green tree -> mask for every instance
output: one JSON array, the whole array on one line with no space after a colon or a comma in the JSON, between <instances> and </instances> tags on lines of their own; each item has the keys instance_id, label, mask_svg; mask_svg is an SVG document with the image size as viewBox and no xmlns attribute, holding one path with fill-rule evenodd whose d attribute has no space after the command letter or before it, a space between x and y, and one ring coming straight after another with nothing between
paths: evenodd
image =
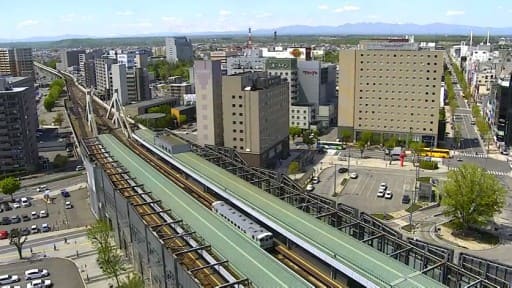
<instances>
[{"instance_id":1,"label":"green tree","mask_svg":"<svg viewBox=\"0 0 512 288\"><path fill-rule=\"evenodd\" d=\"M457 148L460 148L460 142L462 138L461 127L459 124L457 124L453 132L454 134L454 138L455 144Z\"/></svg>"},{"instance_id":2,"label":"green tree","mask_svg":"<svg viewBox=\"0 0 512 288\"><path fill-rule=\"evenodd\" d=\"M366 144L371 144L371 141L373 137L373 133L370 131L366 130L361 132L360 140Z\"/></svg>"},{"instance_id":3,"label":"green tree","mask_svg":"<svg viewBox=\"0 0 512 288\"><path fill-rule=\"evenodd\" d=\"M142 278L139 274L135 273L131 273L126 279L122 281L118 287L119 288L144 288L145 286L145 284Z\"/></svg>"},{"instance_id":4,"label":"green tree","mask_svg":"<svg viewBox=\"0 0 512 288\"><path fill-rule=\"evenodd\" d=\"M495 215L501 211L505 204L505 200L506 190L494 175L488 174L486 170L473 164L463 164L456 170L452 170L448 172L447 180L441 188L442 204L445 208L444 213L448 216L453 217L454 223L458 229L465 231L472 226L480 226L486 223Z\"/></svg>"},{"instance_id":5,"label":"green tree","mask_svg":"<svg viewBox=\"0 0 512 288\"><path fill-rule=\"evenodd\" d=\"M303 132L302 137L303 141L302 142L308 146L308 149L311 149L311 147L315 142L314 134L313 136L311 132L311 131L308 130Z\"/></svg>"},{"instance_id":6,"label":"green tree","mask_svg":"<svg viewBox=\"0 0 512 288\"><path fill-rule=\"evenodd\" d=\"M56 68L58 61L54 59L52 59L44 63L44 65L51 68L56 69Z\"/></svg>"},{"instance_id":7,"label":"green tree","mask_svg":"<svg viewBox=\"0 0 512 288\"><path fill-rule=\"evenodd\" d=\"M56 103L54 99L52 99L49 95L45 97L43 104L44 107L47 112L51 112L54 107L55 107L55 103Z\"/></svg>"},{"instance_id":8,"label":"green tree","mask_svg":"<svg viewBox=\"0 0 512 288\"><path fill-rule=\"evenodd\" d=\"M182 114L178 116L180 117L179 118L178 121L180 125L182 125L186 123L187 121L187 116Z\"/></svg>"},{"instance_id":9,"label":"green tree","mask_svg":"<svg viewBox=\"0 0 512 288\"><path fill-rule=\"evenodd\" d=\"M418 163L418 157L423 149L425 148L425 144L421 142L415 141L410 141L409 146L413 154L414 159L413 161L414 163Z\"/></svg>"},{"instance_id":10,"label":"green tree","mask_svg":"<svg viewBox=\"0 0 512 288\"><path fill-rule=\"evenodd\" d=\"M115 279L118 287L120 286L120 276L122 272L126 270L125 264L122 256L115 245L109 245L98 249L98 263L104 273L111 277Z\"/></svg>"},{"instance_id":11,"label":"green tree","mask_svg":"<svg viewBox=\"0 0 512 288\"><path fill-rule=\"evenodd\" d=\"M3 194L12 196L11 197L11 201L15 201L14 200L13 194L18 190L19 190L21 185L20 180L14 177L8 177L1 180L0 181L0 192Z\"/></svg>"},{"instance_id":12,"label":"green tree","mask_svg":"<svg viewBox=\"0 0 512 288\"><path fill-rule=\"evenodd\" d=\"M300 135L302 133L302 129L297 126L293 126L289 127L289 135L292 139L294 141L296 137Z\"/></svg>"},{"instance_id":13,"label":"green tree","mask_svg":"<svg viewBox=\"0 0 512 288\"><path fill-rule=\"evenodd\" d=\"M490 128L488 124L483 117L482 118L481 115L476 119L476 125L479 132L482 138L487 144L487 150L489 150L491 132Z\"/></svg>"},{"instance_id":14,"label":"green tree","mask_svg":"<svg viewBox=\"0 0 512 288\"><path fill-rule=\"evenodd\" d=\"M58 112L56 116L53 119L53 123L58 126L61 126L64 121L64 116L62 112Z\"/></svg>"},{"instance_id":15,"label":"green tree","mask_svg":"<svg viewBox=\"0 0 512 288\"><path fill-rule=\"evenodd\" d=\"M101 219L96 221L96 223L90 226L87 230L87 237L97 249L99 248L103 248L110 245L111 237L111 232L112 230L109 224L106 220Z\"/></svg>"},{"instance_id":16,"label":"green tree","mask_svg":"<svg viewBox=\"0 0 512 288\"><path fill-rule=\"evenodd\" d=\"M341 136L342 142L346 144L347 143L352 140L353 135L352 131L349 129L342 129L341 132Z\"/></svg>"},{"instance_id":17,"label":"green tree","mask_svg":"<svg viewBox=\"0 0 512 288\"><path fill-rule=\"evenodd\" d=\"M479 106L477 105L472 105L471 109L472 111L472 116L476 119L477 119L481 116L481 112Z\"/></svg>"},{"instance_id":18,"label":"green tree","mask_svg":"<svg viewBox=\"0 0 512 288\"><path fill-rule=\"evenodd\" d=\"M339 62L339 52L335 51L328 51L324 52L323 62L324 61L325 62L338 64Z\"/></svg>"},{"instance_id":19,"label":"green tree","mask_svg":"<svg viewBox=\"0 0 512 288\"><path fill-rule=\"evenodd\" d=\"M394 134L393 136L386 140L384 144L386 148L391 149L397 146L398 140L398 139Z\"/></svg>"},{"instance_id":20,"label":"green tree","mask_svg":"<svg viewBox=\"0 0 512 288\"><path fill-rule=\"evenodd\" d=\"M358 141L357 141L356 145L358 149L359 149L361 154L361 158L363 158L365 149L366 147L366 142L362 141L364 140L360 140Z\"/></svg>"},{"instance_id":21,"label":"green tree","mask_svg":"<svg viewBox=\"0 0 512 288\"><path fill-rule=\"evenodd\" d=\"M23 236L19 229L15 228L10 231L9 236L9 244L15 246L17 250L19 258L19 259L23 259L22 251L24 243L26 242L27 238L27 236Z\"/></svg>"},{"instance_id":22,"label":"green tree","mask_svg":"<svg viewBox=\"0 0 512 288\"><path fill-rule=\"evenodd\" d=\"M294 161L290 162L290 163L288 167L288 174L295 174L299 172L300 168L300 166L298 162L297 161Z\"/></svg>"},{"instance_id":23,"label":"green tree","mask_svg":"<svg viewBox=\"0 0 512 288\"><path fill-rule=\"evenodd\" d=\"M59 154L57 154L54 158L53 163L56 168L63 168L67 165L68 161L68 158L66 156Z\"/></svg>"}]
</instances>

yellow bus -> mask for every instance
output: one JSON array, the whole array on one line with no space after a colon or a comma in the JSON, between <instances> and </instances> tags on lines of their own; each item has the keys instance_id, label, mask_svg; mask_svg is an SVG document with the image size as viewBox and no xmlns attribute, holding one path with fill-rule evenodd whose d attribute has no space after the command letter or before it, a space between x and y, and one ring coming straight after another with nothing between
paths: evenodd
<instances>
[{"instance_id":1,"label":"yellow bus","mask_svg":"<svg viewBox=\"0 0 512 288\"><path fill-rule=\"evenodd\" d=\"M449 149L432 148L423 148L421 152L420 151L420 156L424 157L441 158L451 158L451 154Z\"/></svg>"}]
</instances>

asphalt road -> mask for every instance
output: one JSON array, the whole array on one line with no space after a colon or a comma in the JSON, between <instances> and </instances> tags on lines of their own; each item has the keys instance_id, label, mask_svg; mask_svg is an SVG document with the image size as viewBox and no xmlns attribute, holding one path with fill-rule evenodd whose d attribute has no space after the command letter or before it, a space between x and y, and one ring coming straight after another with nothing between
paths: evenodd
<instances>
[{"instance_id":1,"label":"asphalt road","mask_svg":"<svg viewBox=\"0 0 512 288\"><path fill-rule=\"evenodd\" d=\"M60 191L61 189L69 187L78 184L87 182L87 174L82 174L82 175L70 178L55 181L45 184L50 190L55 191ZM15 198L28 197L37 195L42 193L36 191L36 188L40 185L31 186L31 183L39 182L43 179L38 178L32 179L22 181L22 185L27 186L21 189L13 195ZM75 171L71 173L76 173Z\"/></svg>"},{"instance_id":2,"label":"asphalt road","mask_svg":"<svg viewBox=\"0 0 512 288\"><path fill-rule=\"evenodd\" d=\"M20 277L21 281L15 284L24 287L28 282L24 280L24 271L31 269L46 269L51 274L43 279L49 279L53 282L53 287L85 287L83 283L79 272L75 264L70 260L59 258L48 258L34 261L27 261L0 266L0 274L2 275L6 274L17 275Z\"/></svg>"},{"instance_id":3,"label":"asphalt road","mask_svg":"<svg viewBox=\"0 0 512 288\"><path fill-rule=\"evenodd\" d=\"M460 166L465 163L471 163L479 166L487 170L491 174L499 176L503 176L508 175L511 171L510 165L506 162L491 158L486 158L481 155L483 157L471 156L464 156L462 155L452 159L443 159L443 164L447 166L450 170Z\"/></svg>"}]
</instances>

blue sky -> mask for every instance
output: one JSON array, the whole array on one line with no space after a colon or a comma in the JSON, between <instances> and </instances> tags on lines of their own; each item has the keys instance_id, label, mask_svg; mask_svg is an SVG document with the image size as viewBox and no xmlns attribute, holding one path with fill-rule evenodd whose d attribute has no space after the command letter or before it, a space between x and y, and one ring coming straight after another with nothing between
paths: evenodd
<instances>
[{"instance_id":1,"label":"blue sky","mask_svg":"<svg viewBox=\"0 0 512 288\"><path fill-rule=\"evenodd\" d=\"M30 0L21 1L0 0L0 6L7 11L0 18L0 39L13 39L40 36L52 36L68 34L98 36L111 36L166 32L185 33L190 32L246 30L250 25L253 29L272 28L289 25L340 25L346 23L369 22L405 23L427 24L436 22L479 26L502 27L511 26L512 8L508 1L488 0L468 0L464 1L450 0L357 0L351 1L317 0L252 0L248 1L226 0L190 0L186 1L168 0Z\"/></svg>"}]
</instances>

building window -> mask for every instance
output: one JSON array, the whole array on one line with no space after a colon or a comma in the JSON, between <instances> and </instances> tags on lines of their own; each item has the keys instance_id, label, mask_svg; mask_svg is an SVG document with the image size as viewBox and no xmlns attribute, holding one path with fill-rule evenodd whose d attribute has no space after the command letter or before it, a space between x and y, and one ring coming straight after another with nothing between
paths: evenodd
<instances>
[{"instance_id":1,"label":"building window","mask_svg":"<svg viewBox=\"0 0 512 288\"><path fill-rule=\"evenodd\" d=\"M236 104L232 104L232 108L235 108L236 106Z\"/></svg>"},{"instance_id":2,"label":"building window","mask_svg":"<svg viewBox=\"0 0 512 288\"><path fill-rule=\"evenodd\" d=\"M243 138L239 138L239 140L243 142L245 140Z\"/></svg>"}]
</instances>

